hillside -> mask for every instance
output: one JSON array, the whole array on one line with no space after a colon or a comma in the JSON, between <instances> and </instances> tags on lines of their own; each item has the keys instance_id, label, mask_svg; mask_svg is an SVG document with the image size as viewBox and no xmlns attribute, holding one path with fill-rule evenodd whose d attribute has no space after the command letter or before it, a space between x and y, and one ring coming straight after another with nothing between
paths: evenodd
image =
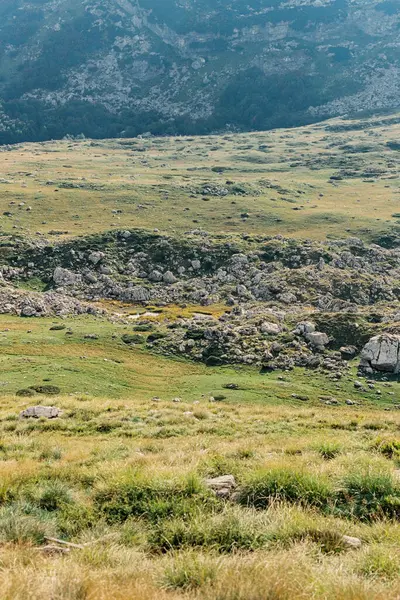
<instances>
[{"instance_id":1,"label":"hillside","mask_svg":"<svg viewBox=\"0 0 400 600\"><path fill-rule=\"evenodd\" d=\"M297 128L206 136L76 139L3 145L0 149L0 599L5 600L354 600L398 600L400 589L400 206L400 116L399 112L362 118L337 118Z\"/></svg>"},{"instance_id":2,"label":"hillside","mask_svg":"<svg viewBox=\"0 0 400 600\"><path fill-rule=\"evenodd\" d=\"M217 136L102 140L74 140L5 146L0 153L0 221L3 232L37 237L42 236L59 239L80 235L102 233L109 230L136 228L155 229L174 238L192 230L204 230L213 235L282 235L293 238L320 240L328 238L358 237L366 241L379 241L382 236L393 236L399 229L400 112L386 116L354 120L335 119L320 124L294 129Z\"/></svg>"},{"instance_id":3,"label":"hillside","mask_svg":"<svg viewBox=\"0 0 400 600\"><path fill-rule=\"evenodd\" d=\"M131 0L3 0L0 7L0 143L60 138L67 134L95 137L129 137L149 131L156 134L195 134L229 129L256 130L305 124L328 117L361 111L383 110L399 106L400 60L398 37L400 12L398 0L267 0Z\"/></svg>"}]
</instances>

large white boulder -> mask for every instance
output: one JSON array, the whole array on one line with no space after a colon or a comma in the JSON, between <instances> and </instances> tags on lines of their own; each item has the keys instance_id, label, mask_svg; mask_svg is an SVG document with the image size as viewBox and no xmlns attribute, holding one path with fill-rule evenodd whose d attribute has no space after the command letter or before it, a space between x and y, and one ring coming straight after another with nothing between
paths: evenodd
<instances>
[{"instance_id":1,"label":"large white boulder","mask_svg":"<svg viewBox=\"0 0 400 600\"><path fill-rule=\"evenodd\" d=\"M400 335L390 334L381 334L371 338L364 347L361 352L361 356L360 368L366 372L379 371L397 374L400 372Z\"/></svg>"}]
</instances>

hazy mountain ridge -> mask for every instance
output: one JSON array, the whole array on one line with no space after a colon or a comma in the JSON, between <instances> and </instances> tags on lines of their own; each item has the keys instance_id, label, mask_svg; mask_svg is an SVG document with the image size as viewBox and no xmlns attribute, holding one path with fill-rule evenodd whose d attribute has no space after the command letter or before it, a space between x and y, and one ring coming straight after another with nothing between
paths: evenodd
<instances>
[{"instance_id":1,"label":"hazy mountain ridge","mask_svg":"<svg viewBox=\"0 0 400 600\"><path fill-rule=\"evenodd\" d=\"M260 129L301 124L323 117L363 110L388 109L399 105L400 71L400 5L398 0L290 0L286 2L275 0L40 0L4 0L0 9L0 96L4 100L0 115L0 142L11 142L23 139L43 139L82 132L93 137L132 135L149 130L155 133L199 133L231 127L241 129Z\"/></svg>"}]
</instances>

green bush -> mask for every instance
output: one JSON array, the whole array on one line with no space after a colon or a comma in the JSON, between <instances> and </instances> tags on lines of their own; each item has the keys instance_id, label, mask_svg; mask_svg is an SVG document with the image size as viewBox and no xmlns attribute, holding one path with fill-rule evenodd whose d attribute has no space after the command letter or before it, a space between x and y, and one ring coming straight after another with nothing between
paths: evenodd
<instances>
[{"instance_id":1,"label":"green bush","mask_svg":"<svg viewBox=\"0 0 400 600\"><path fill-rule=\"evenodd\" d=\"M334 442L322 442L316 449L320 456L326 460L330 460L333 459L341 453L342 449L340 445Z\"/></svg>"},{"instance_id":2,"label":"green bush","mask_svg":"<svg viewBox=\"0 0 400 600\"><path fill-rule=\"evenodd\" d=\"M165 570L162 583L166 589L173 589L194 590L211 583L215 580L218 570L218 565L215 560L210 559L206 560L203 556L185 555L174 561L172 565L167 566Z\"/></svg>"},{"instance_id":3,"label":"green bush","mask_svg":"<svg viewBox=\"0 0 400 600\"><path fill-rule=\"evenodd\" d=\"M38 484L26 493L27 499L33 504L39 508L46 511L55 511L67 504L72 503L72 495L71 491L64 483L57 480L50 480L42 484Z\"/></svg>"},{"instance_id":4,"label":"green bush","mask_svg":"<svg viewBox=\"0 0 400 600\"><path fill-rule=\"evenodd\" d=\"M236 550L254 550L263 546L272 538L247 519L229 511L226 513L217 515L203 514L199 513L197 517L189 521L182 518L161 521L151 532L149 536L149 543L152 550L158 552L166 552L170 550L177 550L195 548L202 548L217 551L221 553L230 553Z\"/></svg>"},{"instance_id":5,"label":"green bush","mask_svg":"<svg viewBox=\"0 0 400 600\"><path fill-rule=\"evenodd\" d=\"M26 388L22 388L24 389L21 389L16 392L16 396L21 397L31 397L35 396L36 392L32 389Z\"/></svg>"},{"instance_id":6,"label":"green bush","mask_svg":"<svg viewBox=\"0 0 400 600\"><path fill-rule=\"evenodd\" d=\"M40 394L51 395L57 395L61 393L61 391L59 387L52 385L39 385L35 386L31 386L30 389Z\"/></svg>"},{"instance_id":7,"label":"green bush","mask_svg":"<svg viewBox=\"0 0 400 600\"><path fill-rule=\"evenodd\" d=\"M5 542L12 542L16 543L27 542L38 544L43 543L45 536L56 536L56 529L54 521L39 512L35 514L31 514L21 505L12 505L0 508L0 541Z\"/></svg>"},{"instance_id":8,"label":"green bush","mask_svg":"<svg viewBox=\"0 0 400 600\"><path fill-rule=\"evenodd\" d=\"M97 491L94 497L94 502L99 512L108 522L115 523L123 522L131 517L142 517L151 522L156 522L160 520L177 516L190 516L200 507L215 504L215 499L208 491L203 489L199 481L190 477L185 480L176 481L146 480L134 474L131 478L121 482L117 482Z\"/></svg>"},{"instance_id":9,"label":"green bush","mask_svg":"<svg viewBox=\"0 0 400 600\"><path fill-rule=\"evenodd\" d=\"M207 366L219 366L223 364L223 360L219 357L214 355L211 355L207 357L205 362Z\"/></svg>"},{"instance_id":10,"label":"green bush","mask_svg":"<svg viewBox=\"0 0 400 600\"><path fill-rule=\"evenodd\" d=\"M124 334L121 339L124 343L128 345L133 344L142 344L146 341L145 340L142 335L136 334Z\"/></svg>"},{"instance_id":11,"label":"green bush","mask_svg":"<svg viewBox=\"0 0 400 600\"><path fill-rule=\"evenodd\" d=\"M300 540L309 540L318 545L321 551L325 554L331 554L343 552L347 548L342 535L337 531L331 530L309 529L296 536Z\"/></svg>"},{"instance_id":12,"label":"green bush","mask_svg":"<svg viewBox=\"0 0 400 600\"><path fill-rule=\"evenodd\" d=\"M161 332L154 332L147 337L147 342L150 343L157 341L166 337L166 334L165 334Z\"/></svg>"},{"instance_id":13,"label":"green bush","mask_svg":"<svg viewBox=\"0 0 400 600\"><path fill-rule=\"evenodd\" d=\"M243 505L253 506L259 509L263 509L268 507L272 501L283 501L317 507L322 509L326 508L331 501L333 495L333 491L328 482L322 478L305 472L291 470L287 468L276 468L269 471L261 472L256 474L245 484L240 493L239 501Z\"/></svg>"},{"instance_id":14,"label":"green bush","mask_svg":"<svg viewBox=\"0 0 400 600\"><path fill-rule=\"evenodd\" d=\"M144 332L151 331L154 329L154 325L151 323L140 323L142 324L138 324L132 329L135 331L140 332Z\"/></svg>"},{"instance_id":15,"label":"green bush","mask_svg":"<svg viewBox=\"0 0 400 600\"><path fill-rule=\"evenodd\" d=\"M400 516L400 490L395 484L390 474L368 471L353 472L345 477L341 489L337 491L336 495L335 512L341 516L356 518L363 521L371 521L386 517L392 518L396 518Z\"/></svg>"},{"instance_id":16,"label":"green bush","mask_svg":"<svg viewBox=\"0 0 400 600\"><path fill-rule=\"evenodd\" d=\"M400 439L385 439L379 438L373 443L373 448L377 450L382 454L388 458L393 459L391 458L399 457L400 453Z\"/></svg>"},{"instance_id":17,"label":"green bush","mask_svg":"<svg viewBox=\"0 0 400 600\"><path fill-rule=\"evenodd\" d=\"M71 504L64 504L57 513L57 526L61 536L72 537L79 534L85 530L91 529L99 524L98 516L92 506L79 503L73 503Z\"/></svg>"}]
</instances>

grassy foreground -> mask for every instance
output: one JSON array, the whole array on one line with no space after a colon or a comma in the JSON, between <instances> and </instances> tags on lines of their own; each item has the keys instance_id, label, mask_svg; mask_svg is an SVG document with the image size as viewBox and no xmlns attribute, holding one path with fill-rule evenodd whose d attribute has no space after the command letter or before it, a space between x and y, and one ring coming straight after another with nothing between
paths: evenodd
<instances>
[{"instance_id":1,"label":"grassy foreground","mask_svg":"<svg viewBox=\"0 0 400 600\"><path fill-rule=\"evenodd\" d=\"M320 374L299 372L263 375L249 369L214 368L157 357L145 349L129 348L120 340L127 326L85 317L62 321L1 318L2 395L0 401L0 597L5 600L51 598L55 600L162 599L274 600L309 599L396 599L400 592L400 445L397 383L383 389L380 397L358 394L349 378L337 384ZM219 500L204 484L206 477L233 474L239 486L234 500ZM56 420L20 420L19 411L34 404L57 405L64 413ZM60 386L60 396L15 397L17 389L41 383ZM64 554L44 552L47 536L83 545ZM363 542L360 549L347 549L341 535L358 536ZM320 402L320 394L335 395L341 404L329 407ZM302 392L309 396L307 403L291 396ZM225 389L226 383L237 383L239 390ZM351 399L358 404L346 407L345 399ZM63 323L67 329L50 329ZM90 333L99 339L84 338Z\"/></svg>"}]
</instances>

